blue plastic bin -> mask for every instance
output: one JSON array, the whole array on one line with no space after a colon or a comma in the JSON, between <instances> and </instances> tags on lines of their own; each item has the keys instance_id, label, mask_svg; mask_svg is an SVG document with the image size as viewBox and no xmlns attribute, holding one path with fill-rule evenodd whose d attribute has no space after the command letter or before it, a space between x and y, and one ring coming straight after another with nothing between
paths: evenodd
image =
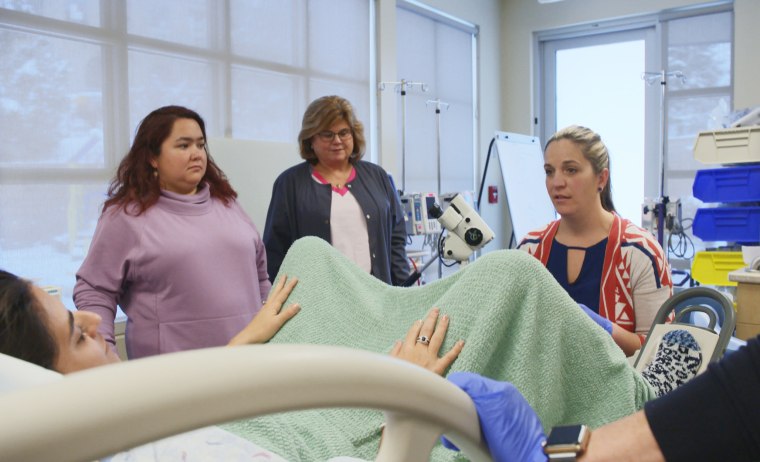
<instances>
[{"instance_id":1,"label":"blue plastic bin","mask_svg":"<svg viewBox=\"0 0 760 462\"><path fill-rule=\"evenodd\" d=\"M702 170L697 171L693 186L693 196L704 202L753 202L760 201L760 165L747 166Z\"/></svg>"},{"instance_id":2,"label":"blue plastic bin","mask_svg":"<svg viewBox=\"0 0 760 462\"><path fill-rule=\"evenodd\" d=\"M697 210L693 223L693 233L702 240L709 241L726 241L744 243L760 243L760 207L721 207L719 208L701 208Z\"/></svg>"}]
</instances>

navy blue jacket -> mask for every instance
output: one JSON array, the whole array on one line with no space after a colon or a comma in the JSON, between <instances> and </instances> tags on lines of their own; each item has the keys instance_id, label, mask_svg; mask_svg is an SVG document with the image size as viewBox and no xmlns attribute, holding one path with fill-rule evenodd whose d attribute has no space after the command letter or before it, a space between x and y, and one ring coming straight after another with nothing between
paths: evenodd
<instances>
[{"instance_id":1,"label":"navy blue jacket","mask_svg":"<svg viewBox=\"0 0 760 462\"><path fill-rule=\"evenodd\" d=\"M266 220L263 237L266 248L269 277L273 281L289 248L295 240L305 236L317 236L331 243L330 216L332 192L331 185L318 183L311 177L313 167L306 161L284 171L275 181ZM406 234L404 218L397 192L388 175L380 166L359 160L354 165L356 176L347 186L359 204L367 221L367 226L373 275L388 284L401 285L409 275L409 267L405 250Z\"/></svg>"}]
</instances>

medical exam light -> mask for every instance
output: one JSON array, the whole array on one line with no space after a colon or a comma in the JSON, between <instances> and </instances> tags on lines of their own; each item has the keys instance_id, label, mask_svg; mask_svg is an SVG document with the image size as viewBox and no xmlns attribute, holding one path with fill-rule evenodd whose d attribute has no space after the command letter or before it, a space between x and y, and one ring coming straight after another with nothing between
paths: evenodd
<instances>
[{"instance_id":1,"label":"medical exam light","mask_svg":"<svg viewBox=\"0 0 760 462\"><path fill-rule=\"evenodd\" d=\"M436 261L438 257L459 262L461 264L466 264L473 253L483 247L495 237L494 233L487 224L467 202L461 194L457 194L451 201L448 207L444 211L437 203L427 209L428 215L436 218L445 229L447 233L439 247L439 252L424 266L413 273L402 285L406 287L413 285L432 262Z\"/></svg>"},{"instance_id":2,"label":"medical exam light","mask_svg":"<svg viewBox=\"0 0 760 462\"><path fill-rule=\"evenodd\" d=\"M443 246L442 258L465 263L474 252L484 246L494 238L494 233L486 223L464 199L461 195L457 195L452 200L448 208L444 211L436 204L428 210L429 215L436 217L441 224L448 232L443 241Z\"/></svg>"}]
</instances>

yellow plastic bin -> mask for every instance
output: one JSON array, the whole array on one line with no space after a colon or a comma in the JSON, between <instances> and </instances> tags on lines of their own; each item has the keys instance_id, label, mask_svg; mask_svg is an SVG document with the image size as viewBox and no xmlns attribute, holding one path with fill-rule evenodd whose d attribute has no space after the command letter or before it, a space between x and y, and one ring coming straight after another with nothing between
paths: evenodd
<instances>
[{"instance_id":1,"label":"yellow plastic bin","mask_svg":"<svg viewBox=\"0 0 760 462\"><path fill-rule=\"evenodd\" d=\"M704 285L725 286L736 286L737 283L729 280L728 275L732 271L746 267L741 251L703 251L696 253L694 260L692 264L691 273L692 278Z\"/></svg>"}]
</instances>

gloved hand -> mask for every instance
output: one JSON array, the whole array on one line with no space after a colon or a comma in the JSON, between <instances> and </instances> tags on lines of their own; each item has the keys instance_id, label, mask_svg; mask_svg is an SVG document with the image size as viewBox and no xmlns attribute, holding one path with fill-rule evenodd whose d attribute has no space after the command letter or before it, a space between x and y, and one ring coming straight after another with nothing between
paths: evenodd
<instances>
[{"instance_id":1,"label":"gloved hand","mask_svg":"<svg viewBox=\"0 0 760 462\"><path fill-rule=\"evenodd\" d=\"M449 375L448 379L467 393L474 402L478 415L483 437L494 460L498 462L522 462L539 461L544 462L548 459L544 454L542 444L546 438L537 415L515 386L508 382L496 381L470 372L456 372ZM442 442L448 449L459 450L450 442L443 437Z\"/></svg>"},{"instance_id":2,"label":"gloved hand","mask_svg":"<svg viewBox=\"0 0 760 462\"><path fill-rule=\"evenodd\" d=\"M584 304L579 304L579 305L589 317L611 335L612 335L613 323L606 318L593 311Z\"/></svg>"}]
</instances>

